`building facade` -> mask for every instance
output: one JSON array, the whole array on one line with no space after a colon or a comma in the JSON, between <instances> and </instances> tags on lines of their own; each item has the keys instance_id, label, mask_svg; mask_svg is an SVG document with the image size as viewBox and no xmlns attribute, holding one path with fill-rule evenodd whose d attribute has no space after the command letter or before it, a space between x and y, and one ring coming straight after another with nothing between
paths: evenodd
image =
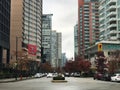
<instances>
[{"instance_id":1,"label":"building facade","mask_svg":"<svg viewBox=\"0 0 120 90\"><path fill-rule=\"evenodd\" d=\"M11 0L0 0L0 64L6 63L4 64L9 63L10 55L9 57L10 51L10 13L11 7L10 9L11 4Z\"/></svg>"},{"instance_id":2,"label":"building facade","mask_svg":"<svg viewBox=\"0 0 120 90\"><path fill-rule=\"evenodd\" d=\"M57 67L61 67L62 54L62 33L57 33Z\"/></svg>"},{"instance_id":3,"label":"building facade","mask_svg":"<svg viewBox=\"0 0 120 90\"><path fill-rule=\"evenodd\" d=\"M66 53L62 53L62 58L61 67L65 67L65 65L67 61Z\"/></svg>"},{"instance_id":4,"label":"building facade","mask_svg":"<svg viewBox=\"0 0 120 90\"><path fill-rule=\"evenodd\" d=\"M119 41L120 39L120 0L99 0L100 2L99 12L100 18L100 41Z\"/></svg>"},{"instance_id":5,"label":"building facade","mask_svg":"<svg viewBox=\"0 0 120 90\"><path fill-rule=\"evenodd\" d=\"M11 59L14 60L18 59L17 58L15 59L15 52L17 52L21 51L23 47L27 48L28 50L28 58L36 61L40 61L41 57L41 30L42 26L41 28L42 22L41 24L42 8L42 0L11 0L11 24L10 41L11 41L10 44L10 50L11 48L10 53Z\"/></svg>"},{"instance_id":6,"label":"building facade","mask_svg":"<svg viewBox=\"0 0 120 90\"><path fill-rule=\"evenodd\" d=\"M45 58L45 61L48 61L50 64L51 58L51 39L52 25L52 18L53 14L43 14L42 17L42 44L43 50L43 54Z\"/></svg>"},{"instance_id":7,"label":"building facade","mask_svg":"<svg viewBox=\"0 0 120 90\"><path fill-rule=\"evenodd\" d=\"M61 56L62 52L62 41L61 37L62 39L62 34L58 32L57 33L54 29L51 34L51 63L52 67L57 68L57 67L61 67L62 63L62 54Z\"/></svg>"},{"instance_id":8,"label":"building facade","mask_svg":"<svg viewBox=\"0 0 120 90\"><path fill-rule=\"evenodd\" d=\"M51 66L55 68L57 67L57 55L58 57L57 52L57 32L56 31L52 31L51 38Z\"/></svg>"},{"instance_id":9,"label":"building facade","mask_svg":"<svg viewBox=\"0 0 120 90\"><path fill-rule=\"evenodd\" d=\"M75 60L78 55L78 25L77 23L74 27L74 59L75 57Z\"/></svg>"},{"instance_id":10,"label":"building facade","mask_svg":"<svg viewBox=\"0 0 120 90\"><path fill-rule=\"evenodd\" d=\"M93 44L97 41L99 40L99 16L98 12L99 14L98 10L99 6L98 0L78 0L78 56L79 56L83 55L84 57L84 50L89 47L89 46Z\"/></svg>"}]
</instances>

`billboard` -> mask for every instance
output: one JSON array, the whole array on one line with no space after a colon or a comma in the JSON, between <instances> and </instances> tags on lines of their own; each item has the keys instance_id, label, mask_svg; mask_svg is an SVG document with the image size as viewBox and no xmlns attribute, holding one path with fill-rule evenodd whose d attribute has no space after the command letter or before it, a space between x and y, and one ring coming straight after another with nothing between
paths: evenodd
<instances>
[{"instance_id":1,"label":"billboard","mask_svg":"<svg viewBox=\"0 0 120 90\"><path fill-rule=\"evenodd\" d=\"M28 44L28 54L35 55L36 55L37 50L37 46L36 45Z\"/></svg>"}]
</instances>

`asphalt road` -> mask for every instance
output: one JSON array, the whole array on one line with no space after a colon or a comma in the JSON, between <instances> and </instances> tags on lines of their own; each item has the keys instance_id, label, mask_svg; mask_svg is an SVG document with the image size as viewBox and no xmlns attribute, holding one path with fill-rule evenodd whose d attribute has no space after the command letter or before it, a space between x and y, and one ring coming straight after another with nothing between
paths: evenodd
<instances>
[{"instance_id":1,"label":"asphalt road","mask_svg":"<svg viewBox=\"0 0 120 90\"><path fill-rule=\"evenodd\" d=\"M61 83L53 83L51 82L52 78L48 78L44 77L45 78L34 79L21 81L17 82L1 83L0 84L0 90L120 90L120 83L110 82L101 81L97 80L93 80L92 78L76 78L72 77L68 78L65 79L69 82L65 83L67 82Z\"/></svg>"}]
</instances>

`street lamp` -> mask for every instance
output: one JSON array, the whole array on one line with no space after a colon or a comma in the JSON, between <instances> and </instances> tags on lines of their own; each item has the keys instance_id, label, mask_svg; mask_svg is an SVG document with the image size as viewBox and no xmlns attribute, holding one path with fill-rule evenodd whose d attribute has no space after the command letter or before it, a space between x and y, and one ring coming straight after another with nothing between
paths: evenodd
<instances>
[{"instance_id":1,"label":"street lamp","mask_svg":"<svg viewBox=\"0 0 120 90\"><path fill-rule=\"evenodd\" d=\"M22 38L22 37L18 37L18 36L16 36L16 72L18 67L18 38ZM17 80L17 74L16 74L16 80ZM17 73L17 72L16 73Z\"/></svg>"},{"instance_id":2,"label":"street lamp","mask_svg":"<svg viewBox=\"0 0 120 90\"><path fill-rule=\"evenodd\" d=\"M23 37L20 37L16 36L16 70L17 72L18 64L18 39ZM16 81L17 79L17 73L16 75ZM25 36L25 38L26 38L26 37Z\"/></svg>"}]
</instances>

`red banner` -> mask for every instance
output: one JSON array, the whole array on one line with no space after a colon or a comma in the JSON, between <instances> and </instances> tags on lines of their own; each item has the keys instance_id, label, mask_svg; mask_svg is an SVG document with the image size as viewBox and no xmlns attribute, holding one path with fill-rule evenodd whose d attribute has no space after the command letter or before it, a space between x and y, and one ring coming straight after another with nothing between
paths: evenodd
<instances>
[{"instance_id":1,"label":"red banner","mask_svg":"<svg viewBox=\"0 0 120 90\"><path fill-rule=\"evenodd\" d=\"M35 45L28 44L28 53L34 55L36 55L37 50L37 46Z\"/></svg>"}]
</instances>

